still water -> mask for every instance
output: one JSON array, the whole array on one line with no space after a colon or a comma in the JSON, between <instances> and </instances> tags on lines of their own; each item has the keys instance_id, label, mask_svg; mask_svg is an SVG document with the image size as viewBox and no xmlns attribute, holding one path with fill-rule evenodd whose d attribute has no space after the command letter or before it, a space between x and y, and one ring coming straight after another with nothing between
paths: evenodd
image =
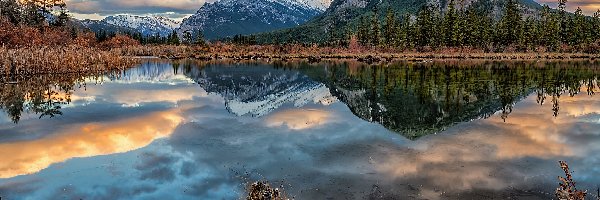
<instances>
[{"instance_id":1,"label":"still water","mask_svg":"<svg viewBox=\"0 0 600 200\"><path fill-rule=\"evenodd\" d=\"M256 181L267 181L295 199L477 199L500 198L525 199L551 199L558 184L557 177L564 175L558 165L558 160L566 160L573 171L578 188L588 190L594 199L600 182L600 102L597 78L600 73L600 62L466 62L400 63L372 66L352 62L302 63L243 63L184 61L145 59L139 66L121 73L47 76L19 80L17 84L0 84L0 198L12 199L245 199L247 184Z\"/></svg>"}]
</instances>

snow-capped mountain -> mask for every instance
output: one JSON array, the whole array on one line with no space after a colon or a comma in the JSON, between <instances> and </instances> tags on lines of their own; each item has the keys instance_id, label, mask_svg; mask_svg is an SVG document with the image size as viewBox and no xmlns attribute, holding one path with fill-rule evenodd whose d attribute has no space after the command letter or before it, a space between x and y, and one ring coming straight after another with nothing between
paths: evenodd
<instances>
[{"instance_id":1,"label":"snow-capped mountain","mask_svg":"<svg viewBox=\"0 0 600 200\"><path fill-rule=\"evenodd\" d=\"M297 26L311 19L315 16L323 12L328 5L328 0L222 0L212 3L206 3L193 15L183 21L179 30L180 33L188 31L195 32L200 29L208 39L222 38L239 34L250 34Z\"/></svg>"},{"instance_id":2,"label":"snow-capped mountain","mask_svg":"<svg viewBox=\"0 0 600 200\"><path fill-rule=\"evenodd\" d=\"M123 15L117 15L115 16L109 16L102 20L104 22L112 25L131 28L145 35L156 35L157 33L162 36L166 36L170 34L175 29L179 28L180 23L168 18L160 16L145 16Z\"/></svg>"},{"instance_id":3,"label":"snow-capped mountain","mask_svg":"<svg viewBox=\"0 0 600 200\"><path fill-rule=\"evenodd\" d=\"M289 106L300 107L309 104L317 104L328 105L338 101L324 84L315 81L297 71L284 70L272 68L268 66L249 66L229 67L217 66L215 67L208 67L201 70L191 70L184 73L195 81L205 90L210 93L215 93L221 95L225 100L226 109L231 113L240 116L244 116L261 117L285 105Z\"/></svg>"},{"instance_id":4,"label":"snow-capped mountain","mask_svg":"<svg viewBox=\"0 0 600 200\"><path fill-rule=\"evenodd\" d=\"M80 27L78 28L88 29L96 33L104 32L109 33L130 33L137 32L137 30L127 27L119 26L111 24L109 24L101 20L94 20L87 19L83 20L72 20L71 22L75 24L75 26Z\"/></svg>"}]
</instances>

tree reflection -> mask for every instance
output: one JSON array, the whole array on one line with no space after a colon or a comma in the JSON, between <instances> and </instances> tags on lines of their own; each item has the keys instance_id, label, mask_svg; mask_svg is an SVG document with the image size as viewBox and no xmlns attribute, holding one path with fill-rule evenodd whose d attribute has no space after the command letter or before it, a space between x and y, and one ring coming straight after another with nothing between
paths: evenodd
<instances>
[{"instance_id":1,"label":"tree reflection","mask_svg":"<svg viewBox=\"0 0 600 200\"><path fill-rule=\"evenodd\" d=\"M1 86L0 87L0 109L5 111L14 123L18 123L21 119L22 113L36 113L40 118L47 117L51 118L62 114L61 108L66 104L71 103L71 95L76 88L86 88L85 76L96 81L100 80L103 74L87 73L82 74L76 73L70 74L51 74L37 75L34 77L0 77Z\"/></svg>"},{"instance_id":2,"label":"tree reflection","mask_svg":"<svg viewBox=\"0 0 600 200\"><path fill-rule=\"evenodd\" d=\"M537 94L537 103L544 104L548 96L552 98L553 115L558 117L560 109L560 99L563 94L567 94L571 97L578 94L582 88L587 88L587 94L593 95L596 87L599 70L597 63L587 62L551 62L547 63L527 62L482 62L473 64L456 62L412 63L405 62L386 65L370 66L348 62L344 63L330 63L324 68L317 68L306 65L298 67L316 80L326 83L334 95L347 104L354 114L366 120L382 124L389 129L400 133L411 139L441 131L457 123L488 117L499 111L502 119L506 120L513 111L515 103L531 94Z\"/></svg>"}]
</instances>

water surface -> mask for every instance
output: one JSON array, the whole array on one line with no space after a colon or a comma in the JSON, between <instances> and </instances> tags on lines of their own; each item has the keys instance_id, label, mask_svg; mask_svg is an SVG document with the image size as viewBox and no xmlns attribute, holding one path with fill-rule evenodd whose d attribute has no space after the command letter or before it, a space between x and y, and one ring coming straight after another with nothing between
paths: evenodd
<instances>
[{"instance_id":1,"label":"water surface","mask_svg":"<svg viewBox=\"0 0 600 200\"><path fill-rule=\"evenodd\" d=\"M6 84L1 87L0 106L5 114L0 115L0 197L11 199L243 199L247 183L264 180L283 189L291 197L302 199L475 199L495 198L552 199L561 171L557 161L568 160L580 189L595 191L600 185L600 100L595 93L600 92L597 82L600 66L594 62L470 62L400 63L372 66L352 62L302 63L245 63L178 61L147 59L139 66L126 71L99 75L46 76L20 80L18 84Z\"/></svg>"}]
</instances>

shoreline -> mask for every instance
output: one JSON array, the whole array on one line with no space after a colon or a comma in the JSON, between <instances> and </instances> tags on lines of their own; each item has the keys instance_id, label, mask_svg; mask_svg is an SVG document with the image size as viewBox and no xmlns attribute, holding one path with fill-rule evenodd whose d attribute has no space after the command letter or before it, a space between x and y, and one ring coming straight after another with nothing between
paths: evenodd
<instances>
[{"instance_id":1,"label":"shoreline","mask_svg":"<svg viewBox=\"0 0 600 200\"><path fill-rule=\"evenodd\" d=\"M600 54L577 54L555 53L540 54L528 53L521 54L501 53L471 54L431 54L427 53L419 54L369 54L341 55L337 54L323 55L303 55L283 54L279 55L267 54L245 54L225 55L216 53L214 54L175 55L157 55L152 57L177 60L178 59L193 59L206 61L215 60L232 60L236 61L249 60L265 60L269 61L274 60L286 61L299 60L305 60L311 63L315 63L328 60L333 61L352 60L368 64L381 63L386 63L398 61L426 62L435 61L467 61L471 60L486 61L560 61L583 60L593 61L600 58Z\"/></svg>"}]
</instances>

